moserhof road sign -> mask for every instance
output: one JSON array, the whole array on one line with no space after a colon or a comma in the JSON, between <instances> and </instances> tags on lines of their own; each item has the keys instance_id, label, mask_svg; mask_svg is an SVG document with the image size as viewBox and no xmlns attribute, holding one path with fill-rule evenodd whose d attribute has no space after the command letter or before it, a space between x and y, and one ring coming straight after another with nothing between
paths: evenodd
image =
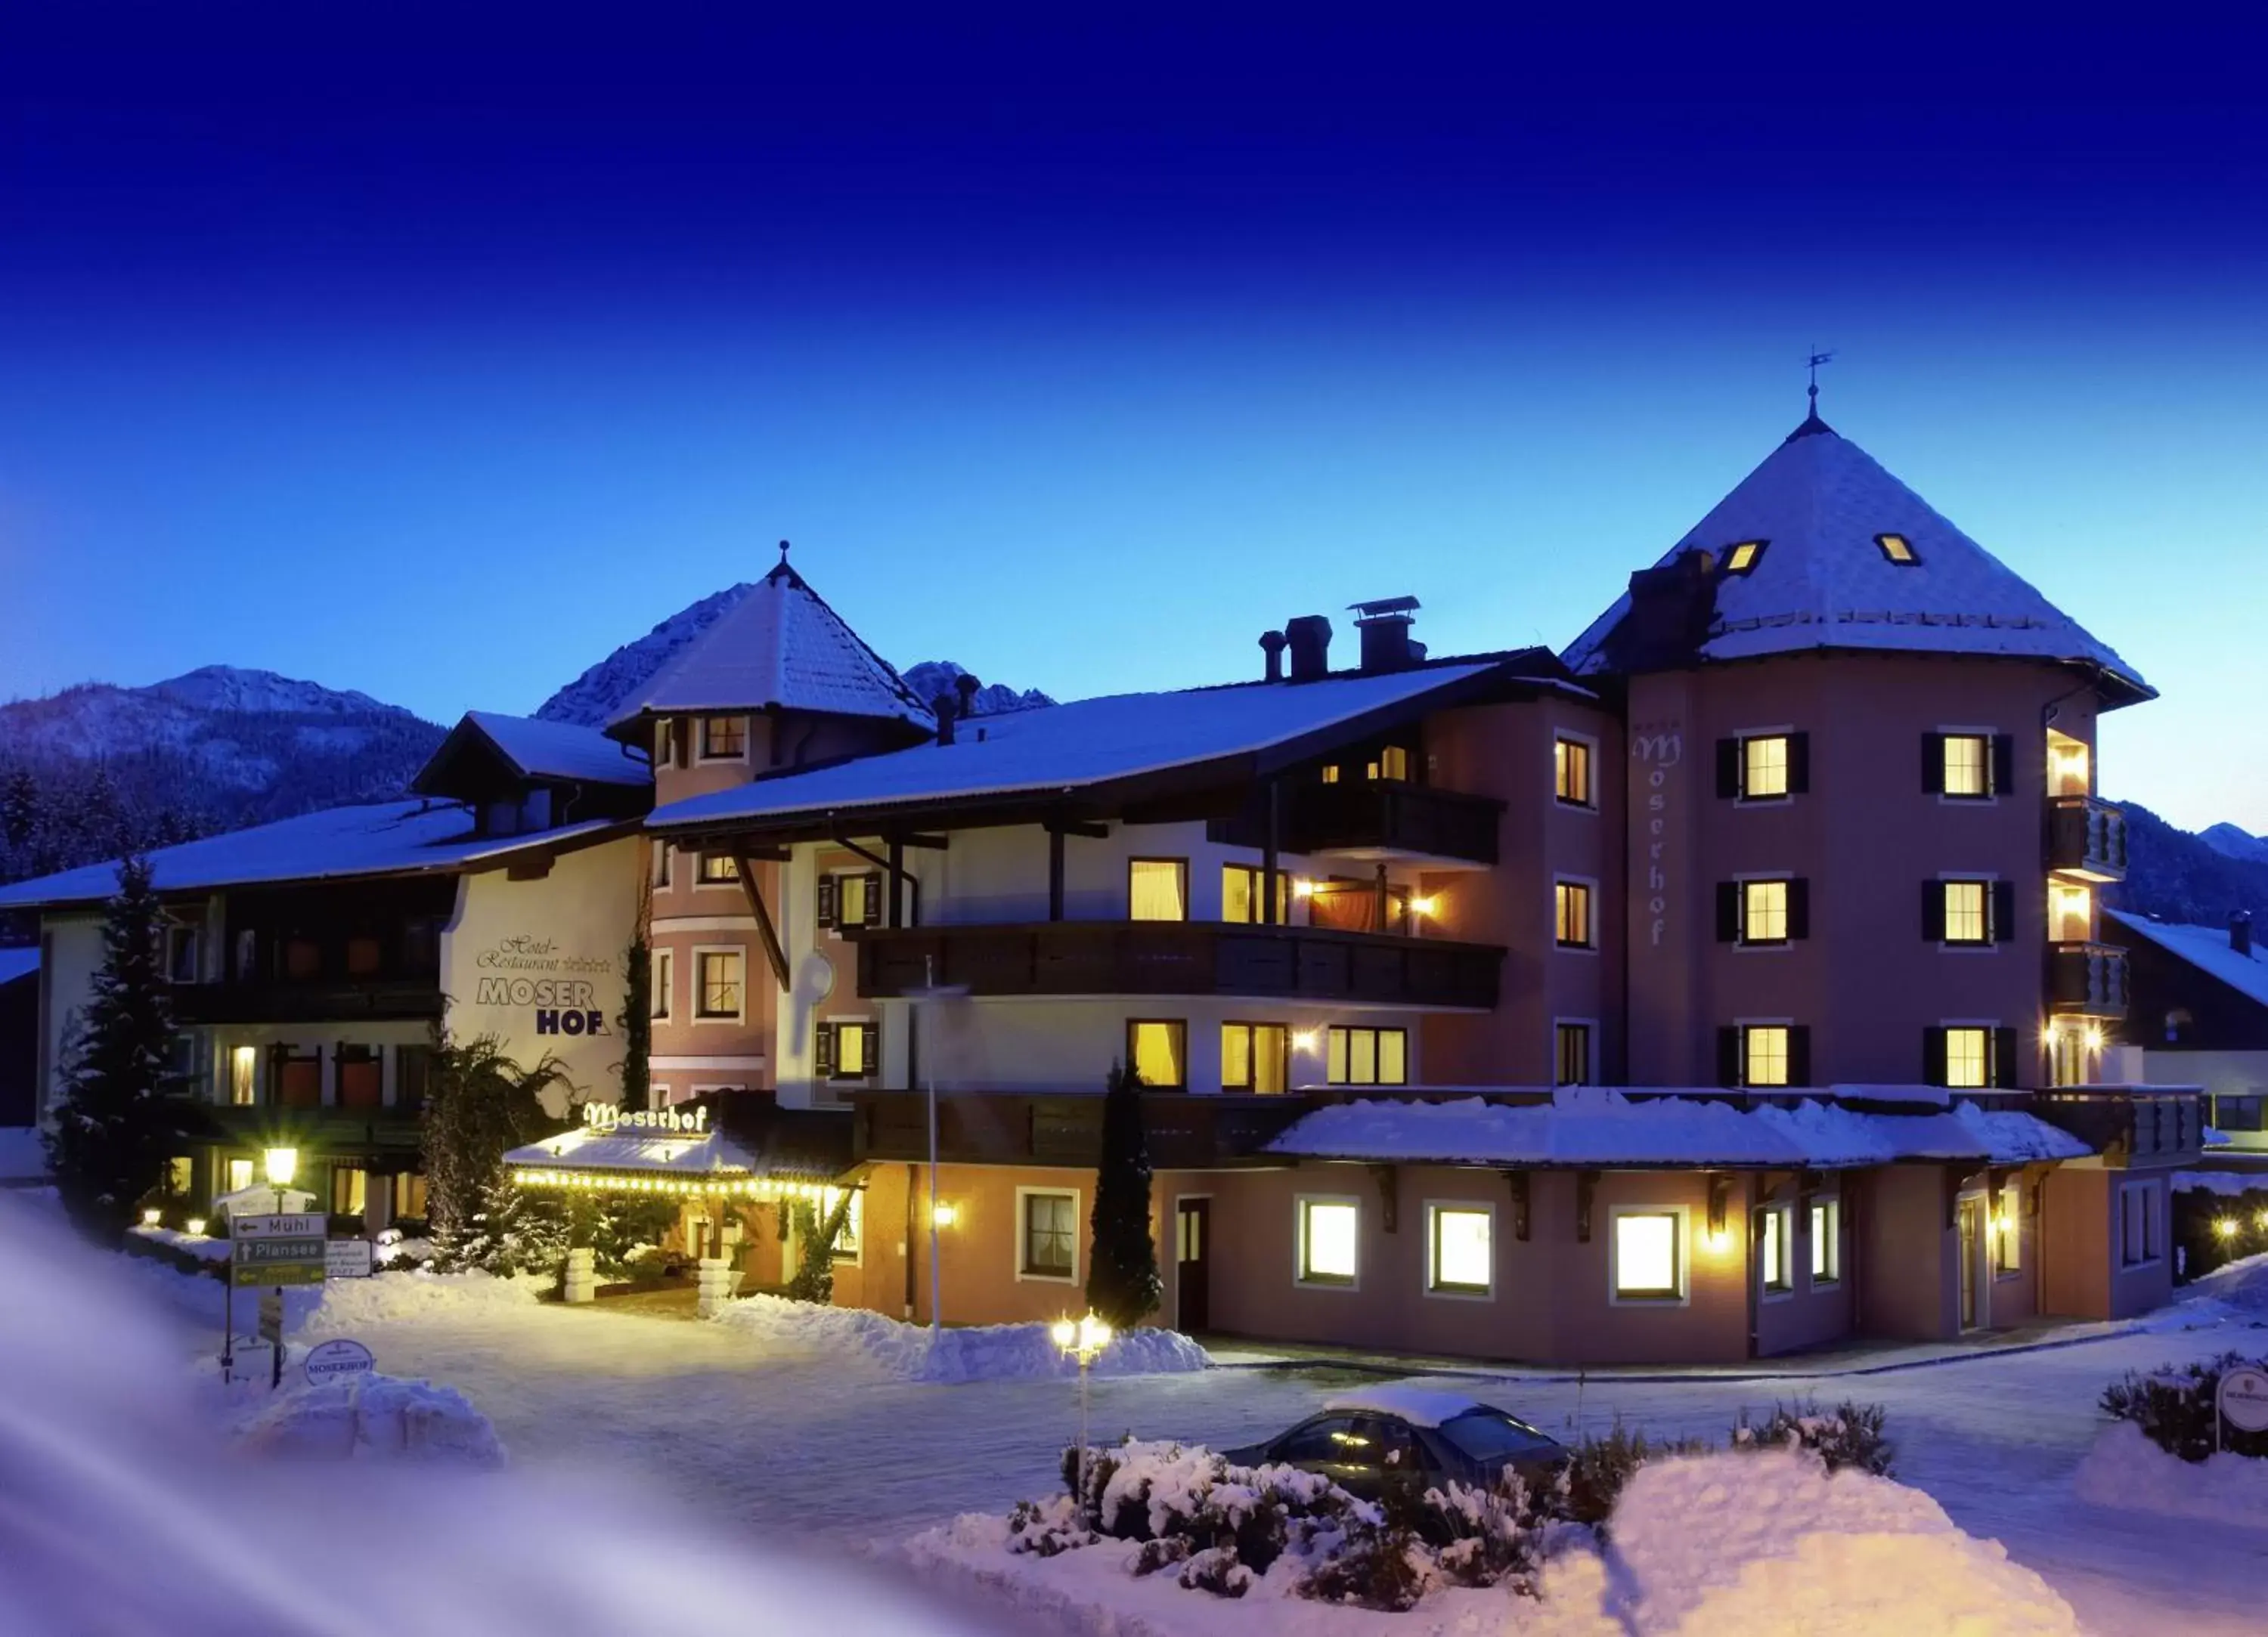
<instances>
[{"instance_id":1,"label":"moserhof road sign","mask_svg":"<svg viewBox=\"0 0 2268 1637\"><path fill-rule=\"evenodd\" d=\"M2218 1391L2219 1411L2230 1426L2242 1432L2257 1433L2268 1429L2268 1374L2254 1368L2232 1369L2222 1375Z\"/></svg>"},{"instance_id":2,"label":"moserhof road sign","mask_svg":"<svg viewBox=\"0 0 2268 1637\"><path fill-rule=\"evenodd\" d=\"M311 1384L374 1369L374 1357L368 1347L350 1339L335 1339L320 1343L307 1353L303 1367L306 1378Z\"/></svg>"}]
</instances>

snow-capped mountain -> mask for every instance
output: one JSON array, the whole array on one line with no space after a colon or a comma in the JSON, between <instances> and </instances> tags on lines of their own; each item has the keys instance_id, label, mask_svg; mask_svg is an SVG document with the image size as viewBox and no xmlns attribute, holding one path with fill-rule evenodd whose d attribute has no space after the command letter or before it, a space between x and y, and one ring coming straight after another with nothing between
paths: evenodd
<instances>
[{"instance_id":1,"label":"snow-capped mountain","mask_svg":"<svg viewBox=\"0 0 2268 1637\"><path fill-rule=\"evenodd\" d=\"M540 719L602 727L634 692L681 650L732 607L752 588L744 583L701 599L608 656L547 700L535 713ZM967 672L952 661L925 661L901 673L917 697L926 700L953 693L954 679ZM1036 689L1020 691L996 682L981 689L976 698L979 715L1049 706L1057 701Z\"/></svg>"},{"instance_id":2,"label":"snow-capped mountain","mask_svg":"<svg viewBox=\"0 0 2268 1637\"><path fill-rule=\"evenodd\" d=\"M2198 839L2210 848L2228 857L2250 863L2268 864L2268 838L2253 835L2232 823L2221 822L2198 832Z\"/></svg>"}]
</instances>

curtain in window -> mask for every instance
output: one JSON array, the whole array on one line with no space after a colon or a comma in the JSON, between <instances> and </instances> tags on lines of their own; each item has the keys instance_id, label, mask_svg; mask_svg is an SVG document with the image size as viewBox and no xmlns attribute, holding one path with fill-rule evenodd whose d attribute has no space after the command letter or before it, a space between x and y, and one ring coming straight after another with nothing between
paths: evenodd
<instances>
[{"instance_id":1,"label":"curtain in window","mask_svg":"<svg viewBox=\"0 0 2268 1637\"><path fill-rule=\"evenodd\" d=\"M1138 921L1182 921L1187 919L1186 865L1181 861L1137 860L1130 867L1130 918Z\"/></svg>"},{"instance_id":2,"label":"curtain in window","mask_svg":"<svg viewBox=\"0 0 2268 1637\"><path fill-rule=\"evenodd\" d=\"M1145 1085L1155 1087L1182 1087L1185 1083L1185 1030L1179 1022L1153 1021L1135 1023L1132 1026L1131 1056L1136 1069Z\"/></svg>"}]
</instances>

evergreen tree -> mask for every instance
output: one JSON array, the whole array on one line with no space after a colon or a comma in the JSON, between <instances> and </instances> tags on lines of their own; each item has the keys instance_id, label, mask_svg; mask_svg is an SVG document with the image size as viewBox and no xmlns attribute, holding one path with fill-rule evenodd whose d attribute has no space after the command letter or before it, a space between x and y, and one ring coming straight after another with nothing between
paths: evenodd
<instances>
[{"instance_id":1,"label":"evergreen tree","mask_svg":"<svg viewBox=\"0 0 2268 1637\"><path fill-rule=\"evenodd\" d=\"M625 1049L621 1068L620 1106L626 1111L644 1111L649 1107L651 1083L650 1056L652 1035L652 955L646 931L651 905L650 888L642 891L634 935L624 952L624 999L616 1024Z\"/></svg>"},{"instance_id":2,"label":"evergreen tree","mask_svg":"<svg viewBox=\"0 0 2268 1637\"><path fill-rule=\"evenodd\" d=\"M26 852L44 816L40 788L30 768L19 765L11 768L0 784L0 841L14 853Z\"/></svg>"},{"instance_id":3,"label":"evergreen tree","mask_svg":"<svg viewBox=\"0 0 2268 1637\"><path fill-rule=\"evenodd\" d=\"M181 1088L171 1083L166 1067L174 1031L158 965L161 914L147 860L135 855L119 867L119 890L107 907L103 930L104 954L70 1048L55 1128L45 1140L63 1202L82 1230L105 1242L122 1240L143 1198L165 1184L171 1158L186 1150L188 1110Z\"/></svg>"},{"instance_id":4,"label":"evergreen tree","mask_svg":"<svg viewBox=\"0 0 2268 1637\"><path fill-rule=\"evenodd\" d=\"M858 1191L852 1188L843 1188L822 1222L815 1206L808 1200L795 1200L791 1207L800 1248L798 1270L786 1285L785 1293L791 1299L823 1303L832 1303L834 1285L834 1245L846 1225Z\"/></svg>"},{"instance_id":5,"label":"evergreen tree","mask_svg":"<svg viewBox=\"0 0 2268 1637\"><path fill-rule=\"evenodd\" d=\"M1130 1328L1161 1306L1162 1287L1151 1223L1152 1170L1142 1119L1139 1075L1130 1065L1113 1063L1104 1105L1099 1173L1091 1222L1092 1252L1086 1293L1089 1310L1118 1329Z\"/></svg>"},{"instance_id":6,"label":"evergreen tree","mask_svg":"<svg viewBox=\"0 0 2268 1637\"><path fill-rule=\"evenodd\" d=\"M558 1126L542 1107L542 1093L566 1082L563 1066L551 1055L526 1069L504 1053L497 1038L487 1034L461 1044L437 1034L427 1098L421 1119L421 1146L428 1187L429 1219L438 1261L446 1268L480 1265L496 1272L542 1264L534 1259L555 1248L563 1252L566 1237L563 1212L555 1228L547 1214L520 1199L502 1163L506 1150L536 1140ZM527 1239L526 1260L519 1260L515 1235Z\"/></svg>"}]
</instances>

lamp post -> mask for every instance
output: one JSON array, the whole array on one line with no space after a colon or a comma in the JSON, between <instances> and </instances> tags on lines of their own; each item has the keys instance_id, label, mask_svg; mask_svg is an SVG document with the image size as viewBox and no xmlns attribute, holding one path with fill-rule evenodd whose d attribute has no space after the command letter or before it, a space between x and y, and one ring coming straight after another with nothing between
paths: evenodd
<instances>
[{"instance_id":1,"label":"lamp post","mask_svg":"<svg viewBox=\"0 0 2268 1637\"><path fill-rule=\"evenodd\" d=\"M275 1213L279 1215L286 1213L286 1190L296 1174L298 1155L296 1148L278 1147L266 1149L263 1156L265 1176L275 1195ZM277 1304L276 1334L273 1342L271 1391L280 1387L284 1360L282 1311L284 1290L279 1285L274 1291Z\"/></svg>"},{"instance_id":2,"label":"lamp post","mask_svg":"<svg viewBox=\"0 0 2268 1637\"><path fill-rule=\"evenodd\" d=\"M1089 1412L1088 1383L1092 1362L1113 1339L1112 1326L1091 1312L1076 1321L1067 1318L1057 1321L1051 1329L1051 1339L1063 1353L1076 1359L1079 1369L1079 1428L1074 1491L1074 1506L1083 1516L1086 1503L1085 1482L1087 1469Z\"/></svg>"}]
</instances>

